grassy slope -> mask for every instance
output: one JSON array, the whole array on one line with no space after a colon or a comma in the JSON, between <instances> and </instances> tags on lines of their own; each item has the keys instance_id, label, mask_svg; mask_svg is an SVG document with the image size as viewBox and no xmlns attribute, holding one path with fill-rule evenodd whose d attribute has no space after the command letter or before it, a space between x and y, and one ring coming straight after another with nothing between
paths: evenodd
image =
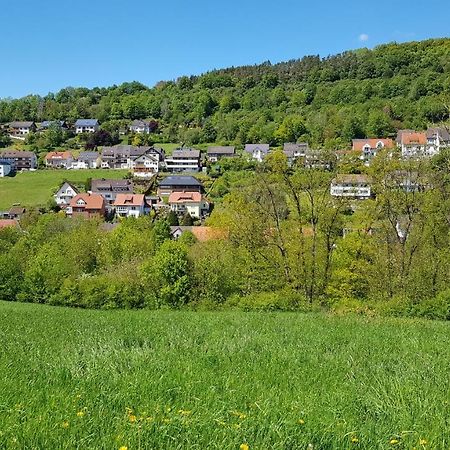
<instances>
[{"instance_id":1,"label":"grassy slope","mask_svg":"<svg viewBox=\"0 0 450 450\"><path fill-rule=\"evenodd\" d=\"M83 182L88 178L121 178L128 172L125 170L112 170L95 169L91 170L40 170L33 172L20 173L13 177L0 178L0 210L8 209L14 203L19 203L25 206L32 206L46 203L51 197L53 193L59 186L64 179L75 182Z\"/></svg>"},{"instance_id":2,"label":"grassy slope","mask_svg":"<svg viewBox=\"0 0 450 450\"><path fill-rule=\"evenodd\" d=\"M418 439L427 439L427 448L450 449L449 400L450 335L448 323L275 313L267 314L128 311L84 311L33 305L0 303L0 448L118 448L124 444L130 450L139 448L178 449L236 449L246 441L252 449L304 449L311 442L315 449L376 448L422 448ZM399 444L389 444L395 438Z\"/></svg>"}]
</instances>

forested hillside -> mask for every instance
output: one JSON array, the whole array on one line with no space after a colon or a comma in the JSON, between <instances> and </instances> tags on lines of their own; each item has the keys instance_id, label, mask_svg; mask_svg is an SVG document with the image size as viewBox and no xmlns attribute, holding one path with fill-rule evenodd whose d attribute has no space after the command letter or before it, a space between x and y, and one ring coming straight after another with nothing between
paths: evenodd
<instances>
[{"instance_id":1,"label":"forested hillside","mask_svg":"<svg viewBox=\"0 0 450 450\"><path fill-rule=\"evenodd\" d=\"M218 70L199 76L183 76L174 81L159 82L153 89L136 82L105 88L66 88L43 97L33 95L18 99L5 99L0 102L0 121L57 119L98 118L105 129L114 130L122 127L132 118L154 118L159 122L158 141L181 141L191 144L203 142L217 142L241 144L254 141L263 141L275 145L288 141L307 140L311 145L332 149L348 146L352 138L393 135L398 128L424 128L430 124L448 120L450 111L450 39L437 39L420 42L381 45L373 50L361 49L323 58L312 56L273 65L269 62L258 65Z\"/></svg>"}]
</instances>

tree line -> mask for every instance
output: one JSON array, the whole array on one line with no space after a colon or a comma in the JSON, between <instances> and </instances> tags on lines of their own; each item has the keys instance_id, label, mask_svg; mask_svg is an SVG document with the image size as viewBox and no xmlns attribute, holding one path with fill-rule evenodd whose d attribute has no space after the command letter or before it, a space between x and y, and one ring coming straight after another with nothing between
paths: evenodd
<instances>
[{"instance_id":1,"label":"tree line","mask_svg":"<svg viewBox=\"0 0 450 450\"><path fill-rule=\"evenodd\" d=\"M323 58L312 56L273 65L269 62L258 65L217 70L198 76L183 76L174 81L161 82L151 89L137 81L107 88L66 88L43 97L32 95L19 99L0 99L0 123L15 120L41 120L64 119L72 122L79 118L98 118L105 130L114 134L134 118L152 118L159 124L155 130L159 142L184 142L192 145L210 142L241 144L252 142L266 142L274 146L287 142L303 140L319 148L335 149L347 147L353 138L390 136L399 128L425 129L428 125L448 120L450 111L450 39L433 39L420 42L381 45L372 50L362 49Z\"/></svg>"}]
</instances>

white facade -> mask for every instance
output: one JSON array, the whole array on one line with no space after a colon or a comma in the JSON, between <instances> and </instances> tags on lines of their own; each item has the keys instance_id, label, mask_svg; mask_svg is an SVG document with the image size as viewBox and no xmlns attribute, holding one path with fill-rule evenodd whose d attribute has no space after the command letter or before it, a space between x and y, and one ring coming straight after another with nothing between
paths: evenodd
<instances>
[{"instance_id":1,"label":"white facade","mask_svg":"<svg viewBox=\"0 0 450 450\"><path fill-rule=\"evenodd\" d=\"M12 169L11 164L7 163L4 163L0 162L0 177L4 177L8 175L11 171Z\"/></svg>"},{"instance_id":2,"label":"white facade","mask_svg":"<svg viewBox=\"0 0 450 450\"><path fill-rule=\"evenodd\" d=\"M98 125L94 125L96 126L77 126L76 129L76 134L87 133L92 133L98 130Z\"/></svg>"},{"instance_id":3,"label":"white facade","mask_svg":"<svg viewBox=\"0 0 450 450\"><path fill-rule=\"evenodd\" d=\"M78 193L75 188L68 183L66 181L61 187L54 195L55 200L57 204L61 206L65 205L69 205L70 202Z\"/></svg>"},{"instance_id":4,"label":"white facade","mask_svg":"<svg viewBox=\"0 0 450 450\"><path fill-rule=\"evenodd\" d=\"M144 210L144 205L138 205L140 206L133 205L129 205L123 206L116 206L115 209L116 210L116 214L121 217L138 217L144 215L145 211Z\"/></svg>"},{"instance_id":5,"label":"white facade","mask_svg":"<svg viewBox=\"0 0 450 450\"><path fill-rule=\"evenodd\" d=\"M371 198L371 187L369 181L365 177L359 176L352 176L350 175L337 178L332 181L330 189L330 194L335 197L344 197L362 199Z\"/></svg>"}]
</instances>

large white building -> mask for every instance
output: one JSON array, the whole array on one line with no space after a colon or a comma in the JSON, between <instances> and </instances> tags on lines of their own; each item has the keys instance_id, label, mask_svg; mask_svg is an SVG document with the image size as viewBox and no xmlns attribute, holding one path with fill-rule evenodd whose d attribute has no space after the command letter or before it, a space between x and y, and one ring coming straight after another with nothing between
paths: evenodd
<instances>
[{"instance_id":1,"label":"large white building","mask_svg":"<svg viewBox=\"0 0 450 450\"><path fill-rule=\"evenodd\" d=\"M172 172L197 172L201 169L200 158L200 151L195 149L185 148L174 150L172 156L165 158L165 166L167 171Z\"/></svg>"},{"instance_id":2,"label":"large white building","mask_svg":"<svg viewBox=\"0 0 450 450\"><path fill-rule=\"evenodd\" d=\"M366 199L371 197L371 187L369 178L365 175L361 174L339 174L331 181L330 194L335 197L346 197L358 199Z\"/></svg>"}]
</instances>

